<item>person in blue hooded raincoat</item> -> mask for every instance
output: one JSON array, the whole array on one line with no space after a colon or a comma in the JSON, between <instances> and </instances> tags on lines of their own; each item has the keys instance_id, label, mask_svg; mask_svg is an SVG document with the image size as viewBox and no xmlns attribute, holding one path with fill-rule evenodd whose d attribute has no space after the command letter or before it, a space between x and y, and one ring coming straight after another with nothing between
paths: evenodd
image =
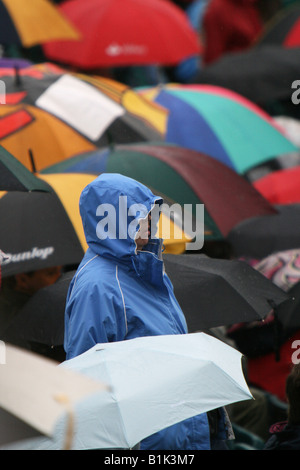
<instances>
[{"instance_id":1,"label":"person in blue hooded raincoat","mask_svg":"<svg viewBox=\"0 0 300 470\"><path fill-rule=\"evenodd\" d=\"M70 285L67 298L65 317L65 347L67 359L72 358L86 351L98 343L119 341L144 336L179 334L187 334L187 327L184 315L174 295L172 284L164 270L162 255L162 240L151 235L155 230L159 216L159 208L163 201L146 187L133 179L117 174L102 174L87 186L81 194L79 206L88 247L87 251ZM202 450L211 448L208 415L204 413L163 430L142 441L140 449L175 450ZM146 229L142 234L143 221L146 221Z\"/></svg>"}]
</instances>

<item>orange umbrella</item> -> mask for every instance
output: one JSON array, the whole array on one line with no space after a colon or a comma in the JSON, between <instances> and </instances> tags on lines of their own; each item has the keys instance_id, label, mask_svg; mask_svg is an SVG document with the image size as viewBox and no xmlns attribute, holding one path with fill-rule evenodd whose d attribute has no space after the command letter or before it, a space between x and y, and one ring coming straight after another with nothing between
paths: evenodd
<instances>
[{"instance_id":1,"label":"orange umbrella","mask_svg":"<svg viewBox=\"0 0 300 470\"><path fill-rule=\"evenodd\" d=\"M78 133L68 125L49 113L45 111L29 105L22 104L13 106L5 105L0 105L0 144L24 165L29 169L39 170L52 163L56 163L77 153L77 152L91 150L97 147ZM33 169L30 157L31 150L35 164Z\"/></svg>"}]
</instances>

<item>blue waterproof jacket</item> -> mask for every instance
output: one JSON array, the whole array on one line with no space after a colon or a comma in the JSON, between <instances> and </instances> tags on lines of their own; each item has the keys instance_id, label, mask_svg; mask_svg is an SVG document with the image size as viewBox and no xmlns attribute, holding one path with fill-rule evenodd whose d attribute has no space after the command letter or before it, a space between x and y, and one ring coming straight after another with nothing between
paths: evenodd
<instances>
[{"instance_id":1,"label":"blue waterproof jacket","mask_svg":"<svg viewBox=\"0 0 300 470\"><path fill-rule=\"evenodd\" d=\"M187 333L187 325L181 309L174 295L172 285L164 269L162 257L162 240L152 237L142 251L138 251L134 237L139 227L136 222L139 218L145 218L156 204L161 204L162 200L143 185L130 178L115 174L102 174L83 190L80 200L80 210L87 242L89 247L70 285L66 304L65 327L65 348L68 359L77 356L98 343L118 341L144 336L179 334ZM141 449L180 450L210 449L209 427L206 413L170 427L144 440L141 444ZM124 200L127 204L126 211L134 214L126 217L127 235L121 225L125 213Z\"/></svg>"}]
</instances>

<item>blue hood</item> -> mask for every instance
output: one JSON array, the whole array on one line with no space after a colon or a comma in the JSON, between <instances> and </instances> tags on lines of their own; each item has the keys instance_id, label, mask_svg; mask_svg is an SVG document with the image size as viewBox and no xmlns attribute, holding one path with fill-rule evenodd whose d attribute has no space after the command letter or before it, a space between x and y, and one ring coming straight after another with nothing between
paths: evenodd
<instances>
[{"instance_id":1,"label":"blue hood","mask_svg":"<svg viewBox=\"0 0 300 470\"><path fill-rule=\"evenodd\" d=\"M135 238L137 230L139 229L138 220L146 218L149 212L154 208L155 204L161 205L163 201L160 197L154 195L149 188L131 178L118 174L104 173L89 184L82 192L79 203L80 211L87 243L93 252L104 257L123 261L130 260L132 256L137 254ZM159 239L150 239L148 244L144 247L144 251L153 251L153 246L160 246ZM154 218L152 224L157 226L159 215L159 210L154 211Z\"/></svg>"}]
</instances>

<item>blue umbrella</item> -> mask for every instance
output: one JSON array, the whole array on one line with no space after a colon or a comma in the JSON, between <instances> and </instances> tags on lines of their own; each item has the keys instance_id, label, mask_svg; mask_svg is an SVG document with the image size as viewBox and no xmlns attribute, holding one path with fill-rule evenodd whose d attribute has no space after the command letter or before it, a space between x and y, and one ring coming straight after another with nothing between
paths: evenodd
<instances>
[{"instance_id":1,"label":"blue umbrella","mask_svg":"<svg viewBox=\"0 0 300 470\"><path fill-rule=\"evenodd\" d=\"M60 367L79 372L110 386L111 391L103 391L100 396L93 395L74 408L76 431L73 437L72 450L93 449L131 449L143 439L164 428L201 413L232 403L253 398L244 379L241 364L241 353L215 338L202 332L192 334L142 337L120 342L98 344L85 353L64 363ZM64 440L65 422L62 420L55 433L55 439L40 438L34 439L18 447L22 449L51 450L60 449Z\"/></svg>"}]
</instances>

